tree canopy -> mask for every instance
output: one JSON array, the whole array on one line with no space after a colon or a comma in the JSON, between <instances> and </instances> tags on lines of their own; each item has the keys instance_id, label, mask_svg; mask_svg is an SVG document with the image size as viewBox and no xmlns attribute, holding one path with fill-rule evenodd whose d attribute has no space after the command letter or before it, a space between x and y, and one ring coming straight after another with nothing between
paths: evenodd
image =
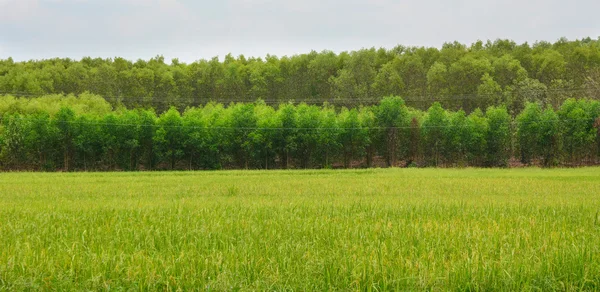
<instances>
[{"instance_id":1,"label":"tree canopy","mask_svg":"<svg viewBox=\"0 0 600 292\"><path fill-rule=\"evenodd\" d=\"M0 60L0 92L15 95L34 96L50 94L81 94L87 92L100 95L112 104L122 104L130 108L140 107L153 108L161 112L175 106L182 111L187 106L203 105L211 101L224 103L235 102L253 102L258 99L274 105L289 101L321 104L325 101L339 105L375 104L383 97L392 95L404 97L407 106L426 110L436 101L446 108L454 110L462 109L468 114L477 108L485 109L490 106L505 106L513 117L522 111L527 102L538 102L544 105L551 104L555 109L567 99L573 97L599 98L600 94L600 40L588 38L570 41L563 38L552 44L547 42L517 44L511 40L479 41L469 46L455 42L445 44L440 48L398 46L390 49L374 48L338 53L327 51L279 57L269 55L263 58L227 55L221 60L214 58L186 64L174 59L168 64L161 55L149 60L130 61L119 57L108 59L86 57L80 60L62 59L34 60L16 63L11 59Z\"/></svg>"},{"instance_id":2,"label":"tree canopy","mask_svg":"<svg viewBox=\"0 0 600 292\"><path fill-rule=\"evenodd\" d=\"M548 166L598 163L600 156L600 101L585 99L568 99L556 110L549 104L526 102L523 110L513 120L506 106L490 106L484 110L476 109L469 114L462 110L448 110L438 101L424 111L408 106L402 98L395 96L384 97L377 105L339 108L328 105L319 105L283 103L273 107L260 100L253 103L208 104L179 111L174 107L159 113L152 109L113 107L106 101L89 93L79 96L26 98L0 97L0 170L131 170L250 168L254 169L395 166L465 166L506 167L510 161Z\"/></svg>"}]
</instances>

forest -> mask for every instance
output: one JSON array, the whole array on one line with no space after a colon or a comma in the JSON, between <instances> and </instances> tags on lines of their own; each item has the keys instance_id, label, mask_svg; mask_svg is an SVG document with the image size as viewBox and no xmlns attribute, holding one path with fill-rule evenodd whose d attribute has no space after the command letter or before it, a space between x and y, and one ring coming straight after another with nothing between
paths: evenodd
<instances>
[{"instance_id":1,"label":"forest","mask_svg":"<svg viewBox=\"0 0 600 292\"><path fill-rule=\"evenodd\" d=\"M87 93L79 96L52 95L36 98L0 97L0 168L6 170L33 170L54 171L197 169L255 169L387 167L391 166L506 167L513 163L548 166L594 164L600 161L600 101L586 99L567 99L556 110L550 105L543 106L536 102L527 102L522 111L513 119L506 106L491 106L483 110L477 108L470 113L445 109L436 101L425 111L409 107L401 97L385 97L376 105L352 107L283 103L275 107L260 100L253 103L209 103L203 106L187 107L182 113L174 107L160 113L152 109L114 107L101 97Z\"/></svg>"},{"instance_id":2,"label":"forest","mask_svg":"<svg viewBox=\"0 0 600 292\"><path fill-rule=\"evenodd\" d=\"M490 106L505 106L511 115L515 116L523 110L527 102L540 102L544 108L550 104L556 109L568 98L598 98L600 94L600 40L588 38L572 41L562 38L553 43L542 41L531 44L518 44L511 40L479 41L468 46L457 42L445 43L441 48L397 46L391 49L375 48L339 53L327 51L280 57L270 55L260 58L228 55L221 59L217 57L186 64L176 59L166 62L162 56L133 62L122 58L103 59L86 57L80 60L63 59L33 60L18 63L9 58L0 61L0 93L31 97L49 94L81 94L87 92L100 95L114 105L121 104L129 108L154 108L160 113L175 105L181 112L188 106L197 106L212 102L227 104L231 102L253 102L259 99L274 106L284 102L319 104L327 103L339 106L375 105L383 96L402 96L409 107L426 110L436 101L444 107L455 111L461 109L470 114L476 108L485 109Z\"/></svg>"},{"instance_id":3,"label":"forest","mask_svg":"<svg viewBox=\"0 0 600 292\"><path fill-rule=\"evenodd\" d=\"M10 58L0 61L0 168L4 170L98 170L331 168L407 166L458 166L503 167L514 165L573 166L599 163L600 154L600 39L567 40L563 38L553 43L543 42L517 44L511 40L479 41L469 46L455 42L436 48L398 46L391 49L368 49L337 53L327 51L280 57L252 58L227 56L185 64L174 58L168 65L162 56L147 60L84 58L80 60L56 59L15 62Z\"/></svg>"}]
</instances>

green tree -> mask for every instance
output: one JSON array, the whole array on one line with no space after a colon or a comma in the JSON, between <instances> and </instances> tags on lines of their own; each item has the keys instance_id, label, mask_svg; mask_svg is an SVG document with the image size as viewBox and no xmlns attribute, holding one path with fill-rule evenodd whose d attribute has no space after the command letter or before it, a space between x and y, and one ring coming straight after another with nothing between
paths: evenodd
<instances>
[{"instance_id":1,"label":"green tree","mask_svg":"<svg viewBox=\"0 0 600 292\"><path fill-rule=\"evenodd\" d=\"M423 134L424 152L428 164L436 166L440 164L442 160L442 154L445 137L445 128L448 127L449 123L447 112L442 108L440 103L435 102L429 109L424 117L421 133Z\"/></svg>"},{"instance_id":2,"label":"green tree","mask_svg":"<svg viewBox=\"0 0 600 292\"><path fill-rule=\"evenodd\" d=\"M528 74L519 61L509 54L506 54L501 57L494 60L492 64L493 70L493 79L497 81L501 88L505 88L514 84L524 81L528 76Z\"/></svg>"},{"instance_id":3,"label":"green tree","mask_svg":"<svg viewBox=\"0 0 600 292\"><path fill-rule=\"evenodd\" d=\"M28 116L29 120L29 128L24 132L27 133L25 142L29 151L29 156L36 161L35 164L39 170L54 170L56 166L56 162L54 158L58 156L57 149L59 148L58 129L52 125L50 115L44 112L40 112Z\"/></svg>"},{"instance_id":4,"label":"green tree","mask_svg":"<svg viewBox=\"0 0 600 292\"><path fill-rule=\"evenodd\" d=\"M542 111L540 105L536 103L527 103L524 110L516 117L517 125L517 138L520 152L521 162L528 164L534 159L537 159L541 154L541 149L539 149L540 143L539 144L540 139L541 117Z\"/></svg>"},{"instance_id":5,"label":"green tree","mask_svg":"<svg viewBox=\"0 0 600 292\"><path fill-rule=\"evenodd\" d=\"M408 125L408 111L402 98L390 96L392 97L386 97L381 100L379 105L375 110L375 118L381 134L382 144L382 151L388 166L392 166L396 165L396 161L406 149L406 145L401 143Z\"/></svg>"},{"instance_id":6,"label":"green tree","mask_svg":"<svg viewBox=\"0 0 600 292\"><path fill-rule=\"evenodd\" d=\"M233 134L230 136L231 142L229 151L233 155L238 167L249 169L252 154L251 139L252 133L256 131L257 119L254 113L254 104L245 104L239 103L232 106L231 109L231 114L229 120L227 131Z\"/></svg>"},{"instance_id":7,"label":"green tree","mask_svg":"<svg viewBox=\"0 0 600 292\"><path fill-rule=\"evenodd\" d=\"M160 161L168 162L170 169L174 169L176 164L184 155L183 142L185 141L184 136L184 131L182 119L178 111L172 106L168 111L162 114L156 121L156 131L153 138L156 147L155 148L156 153Z\"/></svg>"},{"instance_id":8,"label":"green tree","mask_svg":"<svg viewBox=\"0 0 600 292\"><path fill-rule=\"evenodd\" d=\"M249 138L252 144L252 150L253 160L257 161L261 168L267 169L275 167L277 150L276 142L282 130L282 126L281 121L278 117L275 109L263 103L258 103L255 107L255 115L257 119L256 125L257 129L251 133L250 132Z\"/></svg>"},{"instance_id":9,"label":"green tree","mask_svg":"<svg viewBox=\"0 0 600 292\"><path fill-rule=\"evenodd\" d=\"M140 152L139 154L140 158L143 162L145 169L150 170L154 169L156 160L156 154L154 144L154 140L156 125L157 116L153 110L138 110L138 114L140 119L140 127L139 136Z\"/></svg>"},{"instance_id":10,"label":"green tree","mask_svg":"<svg viewBox=\"0 0 600 292\"><path fill-rule=\"evenodd\" d=\"M507 105L510 112L514 117L524 110L527 103L541 103L545 100L547 92L547 86L535 79L528 78L510 87L505 90L506 98L508 105Z\"/></svg>"},{"instance_id":11,"label":"green tree","mask_svg":"<svg viewBox=\"0 0 600 292\"><path fill-rule=\"evenodd\" d=\"M511 119L506 107L489 107L486 111L486 116L489 126L486 138L486 165L495 167L498 166L502 167L507 166L511 153Z\"/></svg>"},{"instance_id":12,"label":"green tree","mask_svg":"<svg viewBox=\"0 0 600 292\"><path fill-rule=\"evenodd\" d=\"M298 165L303 168L310 168L312 164L313 156L318 145L319 135L319 126L321 123L321 117L319 107L301 104L297 108L297 133L295 139L297 147L295 152L296 160L298 161Z\"/></svg>"},{"instance_id":13,"label":"green tree","mask_svg":"<svg viewBox=\"0 0 600 292\"><path fill-rule=\"evenodd\" d=\"M118 134L116 137L119 148L117 161L121 169L130 170L134 170L138 168L139 158L140 158L139 151L141 146L140 139L140 133L142 129L141 124L141 118L138 112L133 110L131 111L127 111L118 117L118 124L117 128Z\"/></svg>"},{"instance_id":14,"label":"green tree","mask_svg":"<svg viewBox=\"0 0 600 292\"><path fill-rule=\"evenodd\" d=\"M4 116L2 120L2 146L0 156L9 169L16 169L23 168L27 163L27 157L26 138L25 134L27 129L26 122L28 121L18 114L12 115Z\"/></svg>"},{"instance_id":15,"label":"green tree","mask_svg":"<svg viewBox=\"0 0 600 292\"><path fill-rule=\"evenodd\" d=\"M477 90L478 95L478 99L476 102L478 108L484 108L490 105L498 105L503 103L502 100L503 95L502 92L502 88L490 75L486 73L481 79L481 83Z\"/></svg>"},{"instance_id":16,"label":"green tree","mask_svg":"<svg viewBox=\"0 0 600 292\"><path fill-rule=\"evenodd\" d=\"M322 157L321 162L324 167L329 168L333 159L335 159L336 155L339 151L340 144L339 141L339 136L341 131L335 110L332 106L325 105L321 110L320 114L317 136L318 134L317 143L318 143L317 150L320 157Z\"/></svg>"},{"instance_id":17,"label":"green tree","mask_svg":"<svg viewBox=\"0 0 600 292\"><path fill-rule=\"evenodd\" d=\"M372 86L373 91L376 96L396 96L402 94L404 87L404 82L401 76L394 63L388 63L381 68L377 74L373 83Z\"/></svg>"},{"instance_id":18,"label":"green tree","mask_svg":"<svg viewBox=\"0 0 600 292\"><path fill-rule=\"evenodd\" d=\"M447 67L444 63L436 62L429 69L427 73L427 82L429 93L432 97L438 97L445 96L449 94L448 83L448 72Z\"/></svg>"},{"instance_id":19,"label":"green tree","mask_svg":"<svg viewBox=\"0 0 600 292\"><path fill-rule=\"evenodd\" d=\"M547 107L540 116L539 129L539 136L538 147L541 151L542 157L542 162L544 166L552 166L558 164L561 153L561 140L558 115L555 112L551 107Z\"/></svg>"},{"instance_id":20,"label":"green tree","mask_svg":"<svg viewBox=\"0 0 600 292\"><path fill-rule=\"evenodd\" d=\"M112 119L113 115L111 114L103 118L98 119L90 115L85 115L76 116L74 125L77 127L73 139L75 156L73 158L73 165L82 168L86 171L92 169L97 169L98 164L106 165L108 169L114 169L114 160L113 158L114 152L109 149L115 145L116 134L111 125L107 128L105 123L110 122L115 122Z\"/></svg>"},{"instance_id":21,"label":"green tree","mask_svg":"<svg viewBox=\"0 0 600 292\"><path fill-rule=\"evenodd\" d=\"M442 129L443 134L441 142L441 154L445 163L454 164L459 163L463 166L467 161L467 145L469 138L470 130L468 127L466 113L462 110L455 112L447 112L448 125Z\"/></svg>"},{"instance_id":22,"label":"green tree","mask_svg":"<svg viewBox=\"0 0 600 292\"><path fill-rule=\"evenodd\" d=\"M371 86L377 74L377 69L375 65L376 55L374 50L360 50L362 51L353 52L348 59L347 59L343 69L338 72L337 77L335 77L330 80L333 88L335 98L342 99L368 99L372 97L372 91Z\"/></svg>"},{"instance_id":23,"label":"green tree","mask_svg":"<svg viewBox=\"0 0 600 292\"><path fill-rule=\"evenodd\" d=\"M277 114L281 128L275 141L275 146L277 150L279 158L284 168L290 168L290 163L291 155L296 151L297 147L298 121L297 123L298 116L296 108L293 104L280 104Z\"/></svg>"},{"instance_id":24,"label":"green tree","mask_svg":"<svg viewBox=\"0 0 600 292\"><path fill-rule=\"evenodd\" d=\"M581 164L585 158L591 157L594 153L595 140L597 135L594 123L597 113L595 113L591 103L582 100L578 101L574 99L567 99L562 105L557 113L560 123L565 153L570 163Z\"/></svg>"},{"instance_id":25,"label":"green tree","mask_svg":"<svg viewBox=\"0 0 600 292\"><path fill-rule=\"evenodd\" d=\"M538 80L548 86L552 80L563 79L565 72L566 67L566 63L563 56L558 52L554 50L546 50L539 54L534 55L533 59L536 75L535 75Z\"/></svg>"},{"instance_id":26,"label":"green tree","mask_svg":"<svg viewBox=\"0 0 600 292\"><path fill-rule=\"evenodd\" d=\"M217 142L213 133L208 127L211 127L210 122L204 110L199 108L187 108L182 117L182 122L185 133L183 142L184 150L188 160L188 169L216 169L220 168L219 154Z\"/></svg>"},{"instance_id":27,"label":"green tree","mask_svg":"<svg viewBox=\"0 0 600 292\"><path fill-rule=\"evenodd\" d=\"M449 78L448 77L450 92L452 95L459 96L467 95L476 93L481 82L482 77L487 73L489 74L492 70L491 62L485 58L477 58L472 55L467 55L451 65L448 70ZM474 100L469 98L463 98L457 101L456 108L461 108L468 112L472 111L476 106Z\"/></svg>"},{"instance_id":28,"label":"green tree","mask_svg":"<svg viewBox=\"0 0 600 292\"><path fill-rule=\"evenodd\" d=\"M339 144L341 145L344 167L351 168L351 162L365 155L365 148L369 142L368 129L364 129L358 109L351 109L343 108L338 116L340 128Z\"/></svg>"},{"instance_id":29,"label":"green tree","mask_svg":"<svg viewBox=\"0 0 600 292\"><path fill-rule=\"evenodd\" d=\"M477 109L468 116L466 128L466 142L465 140L468 161L470 165L479 166L483 166L485 165L487 150L488 149L487 142L489 127L488 120L481 110Z\"/></svg>"},{"instance_id":30,"label":"green tree","mask_svg":"<svg viewBox=\"0 0 600 292\"><path fill-rule=\"evenodd\" d=\"M77 137L77 126L75 118L75 114L71 108L67 107L62 107L55 116L53 122L54 126L58 129L58 136L61 142L61 146L63 154L63 160L62 167L66 172L72 169L71 163L73 159L75 150L75 137Z\"/></svg>"},{"instance_id":31,"label":"green tree","mask_svg":"<svg viewBox=\"0 0 600 292\"><path fill-rule=\"evenodd\" d=\"M373 164L373 159L375 155L377 147L376 143L378 142L381 131L377 128L378 124L375 112L377 108L375 107L359 107L359 119L361 126L364 130L366 135L365 134L364 140L365 158L367 167L371 167Z\"/></svg>"}]
</instances>

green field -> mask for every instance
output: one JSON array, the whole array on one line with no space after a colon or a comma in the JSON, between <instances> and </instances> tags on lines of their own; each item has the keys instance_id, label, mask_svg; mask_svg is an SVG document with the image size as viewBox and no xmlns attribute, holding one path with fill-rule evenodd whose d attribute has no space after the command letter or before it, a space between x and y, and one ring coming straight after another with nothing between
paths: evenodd
<instances>
[{"instance_id":1,"label":"green field","mask_svg":"<svg viewBox=\"0 0 600 292\"><path fill-rule=\"evenodd\" d=\"M0 173L0 290L178 290L359 290L598 290L600 284L600 168L574 169L398 169L291 171L241 171L133 173Z\"/></svg>"}]
</instances>

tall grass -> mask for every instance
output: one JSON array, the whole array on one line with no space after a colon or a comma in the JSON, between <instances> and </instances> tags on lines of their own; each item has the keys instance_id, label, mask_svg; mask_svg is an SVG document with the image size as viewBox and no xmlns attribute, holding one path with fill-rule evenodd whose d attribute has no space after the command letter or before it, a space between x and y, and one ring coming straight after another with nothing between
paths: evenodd
<instances>
[{"instance_id":1,"label":"tall grass","mask_svg":"<svg viewBox=\"0 0 600 292\"><path fill-rule=\"evenodd\" d=\"M321 171L250 171L139 173L0 173L0 290L130 290L422 290L600 290L600 226L597 218L600 207L600 168L546 170L534 169L487 170L475 169L408 169Z\"/></svg>"}]
</instances>

